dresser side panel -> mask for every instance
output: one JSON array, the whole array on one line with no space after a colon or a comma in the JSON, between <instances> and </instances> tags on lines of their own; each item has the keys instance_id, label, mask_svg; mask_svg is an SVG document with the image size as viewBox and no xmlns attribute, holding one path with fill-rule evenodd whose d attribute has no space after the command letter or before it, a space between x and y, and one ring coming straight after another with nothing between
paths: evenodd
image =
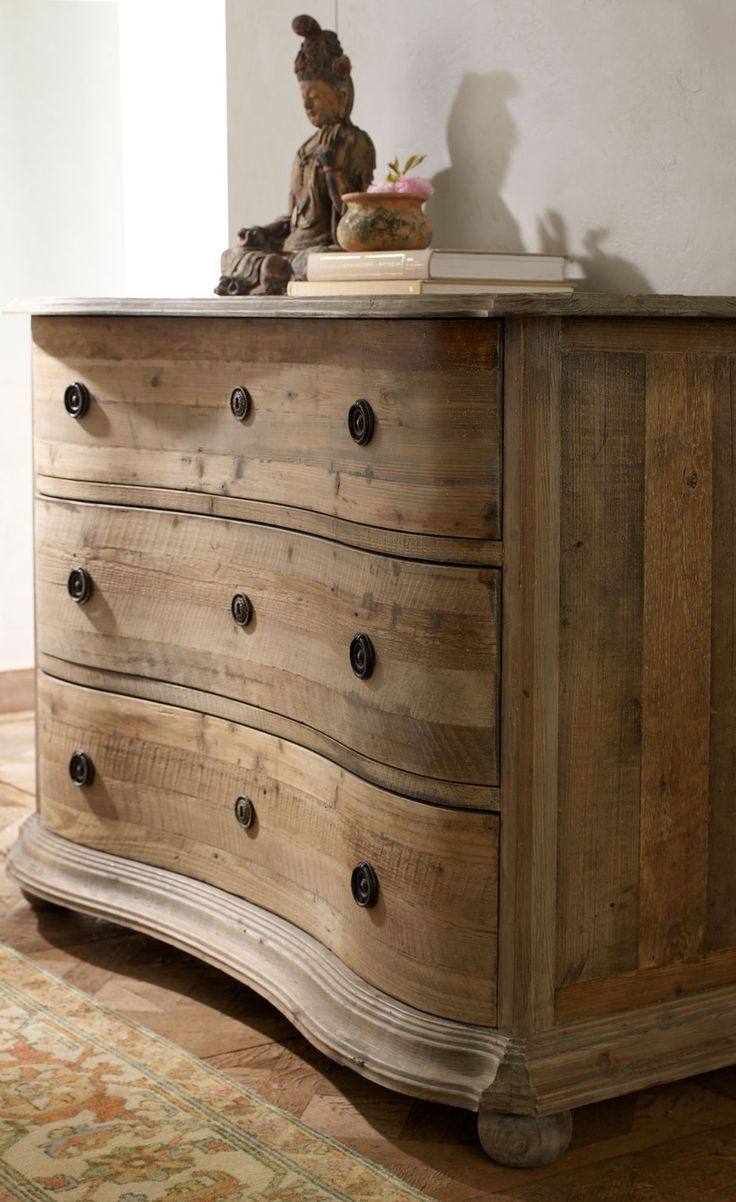
<instances>
[{"instance_id":1,"label":"dresser side panel","mask_svg":"<svg viewBox=\"0 0 736 1202\"><path fill-rule=\"evenodd\" d=\"M736 675L733 670L736 627L736 575L731 547L736 499L733 432L736 325L691 322L641 323L620 321L600 323L576 321L563 338L563 415L573 439L563 437L560 817L559 822L558 1019L563 1022L652 1003L736 981L733 865L736 834L733 799L736 794Z\"/></svg>"}]
</instances>

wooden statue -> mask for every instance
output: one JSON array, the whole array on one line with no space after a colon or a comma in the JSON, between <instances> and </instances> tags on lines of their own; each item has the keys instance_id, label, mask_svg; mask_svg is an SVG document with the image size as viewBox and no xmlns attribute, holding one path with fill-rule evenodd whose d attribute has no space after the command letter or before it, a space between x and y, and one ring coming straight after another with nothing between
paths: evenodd
<instances>
[{"instance_id":1,"label":"wooden statue","mask_svg":"<svg viewBox=\"0 0 736 1202\"><path fill-rule=\"evenodd\" d=\"M220 295L277 294L285 292L289 278L305 279L307 252L335 245L335 228L343 210L342 194L364 191L371 182L375 165L375 151L371 138L349 120L354 97L350 60L344 54L335 32L323 30L315 19L305 15L294 18L291 28L304 39L294 65L308 119L318 131L299 148L292 168L289 213L266 225L240 229L237 244L222 253L221 278L215 292Z\"/></svg>"}]
</instances>

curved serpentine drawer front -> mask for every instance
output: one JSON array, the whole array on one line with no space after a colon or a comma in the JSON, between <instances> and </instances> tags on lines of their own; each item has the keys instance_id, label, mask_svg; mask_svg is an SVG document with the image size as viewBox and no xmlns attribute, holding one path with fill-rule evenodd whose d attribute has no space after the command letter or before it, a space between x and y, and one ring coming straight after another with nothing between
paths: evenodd
<instances>
[{"instance_id":1,"label":"curved serpentine drawer front","mask_svg":"<svg viewBox=\"0 0 736 1202\"><path fill-rule=\"evenodd\" d=\"M350 321L226 318L53 318L34 320L35 469L39 475L70 480L196 492L289 506L372 527L473 540L500 538L498 322L486 321ZM83 386L81 407L72 402L73 416L65 410L65 391L76 382Z\"/></svg>"},{"instance_id":2,"label":"curved serpentine drawer front","mask_svg":"<svg viewBox=\"0 0 736 1202\"><path fill-rule=\"evenodd\" d=\"M192 876L268 908L315 936L371 984L421 1010L474 1023L494 1025L497 928L497 816L420 804L374 787L311 752L258 731L185 710L65 684L40 674L38 723L41 814L45 827L75 842Z\"/></svg>"},{"instance_id":3,"label":"curved serpentine drawer front","mask_svg":"<svg viewBox=\"0 0 736 1202\"><path fill-rule=\"evenodd\" d=\"M213 712L206 699L214 694L255 707L245 720L263 729L258 713L283 715L299 726L288 737L315 748L314 731L333 740L332 756L352 768L347 751L405 772L442 781L488 786L497 783L498 570L423 563L364 552L323 539L263 525L186 514L52 500L37 501L37 578L39 649L43 656L125 676L115 691L128 692L131 677L199 690L195 708Z\"/></svg>"}]
</instances>

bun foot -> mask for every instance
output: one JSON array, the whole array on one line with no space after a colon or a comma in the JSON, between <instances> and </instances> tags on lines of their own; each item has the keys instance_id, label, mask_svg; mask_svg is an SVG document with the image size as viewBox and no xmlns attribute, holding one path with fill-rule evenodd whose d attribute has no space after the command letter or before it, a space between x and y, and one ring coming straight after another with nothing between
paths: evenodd
<instances>
[{"instance_id":1,"label":"bun foot","mask_svg":"<svg viewBox=\"0 0 736 1202\"><path fill-rule=\"evenodd\" d=\"M478 1120L478 1130L480 1142L487 1155L497 1163L510 1167L529 1168L546 1165L557 1159L568 1148L572 1133L572 1116L570 1110L543 1117L499 1113L481 1109Z\"/></svg>"}]
</instances>

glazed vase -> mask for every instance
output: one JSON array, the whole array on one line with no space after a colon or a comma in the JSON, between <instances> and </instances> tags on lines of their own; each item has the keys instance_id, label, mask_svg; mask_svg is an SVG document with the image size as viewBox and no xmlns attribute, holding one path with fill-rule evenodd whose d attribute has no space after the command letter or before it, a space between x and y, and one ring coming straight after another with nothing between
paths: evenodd
<instances>
[{"instance_id":1,"label":"glazed vase","mask_svg":"<svg viewBox=\"0 0 736 1202\"><path fill-rule=\"evenodd\" d=\"M337 242L344 251L355 252L383 250L421 249L430 245L432 237L432 225L422 207L428 196L417 193L376 192L347 193L342 197L346 207L337 227L336 234Z\"/></svg>"}]
</instances>

